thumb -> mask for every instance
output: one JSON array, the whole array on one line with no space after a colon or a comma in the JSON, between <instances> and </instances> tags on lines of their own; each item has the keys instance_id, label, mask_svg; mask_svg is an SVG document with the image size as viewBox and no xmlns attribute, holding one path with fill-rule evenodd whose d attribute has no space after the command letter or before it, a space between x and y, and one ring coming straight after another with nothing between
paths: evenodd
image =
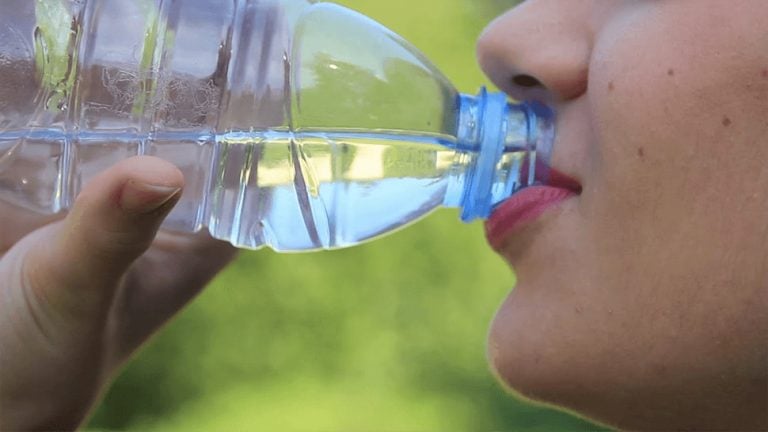
<instances>
[{"instance_id":1,"label":"thumb","mask_svg":"<svg viewBox=\"0 0 768 432\"><path fill-rule=\"evenodd\" d=\"M25 424L36 421L46 429L75 428L92 404L106 375L103 358L106 341L103 334L113 297L130 265L149 247L163 219L179 198L183 184L183 175L173 165L153 157L137 157L120 162L92 180L79 195L70 213L61 221L41 228L16 243L0 261L0 332L0 388L0 408L8 408L9 415L0 415L0 430L19 420Z\"/></svg>"},{"instance_id":2,"label":"thumb","mask_svg":"<svg viewBox=\"0 0 768 432\"><path fill-rule=\"evenodd\" d=\"M132 263L149 248L163 220L181 195L183 176L179 170L171 164L158 158L142 156L124 160L94 178L79 195L71 211L63 221L45 228L33 236L32 243L24 256L24 275L32 290L51 307L60 312L87 313L106 314L112 298L122 278Z\"/></svg>"}]
</instances>

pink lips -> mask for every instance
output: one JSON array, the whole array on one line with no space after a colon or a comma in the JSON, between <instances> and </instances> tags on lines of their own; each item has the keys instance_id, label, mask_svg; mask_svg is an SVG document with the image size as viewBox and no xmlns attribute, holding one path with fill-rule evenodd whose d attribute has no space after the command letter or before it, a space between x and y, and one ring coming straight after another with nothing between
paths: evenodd
<instances>
[{"instance_id":1,"label":"pink lips","mask_svg":"<svg viewBox=\"0 0 768 432\"><path fill-rule=\"evenodd\" d=\"M552 169L549 173L549 180L547 185L532 186L519 191L497 208L486 223L486 236L491 246L495 249L500 249L503 245L505 239L518 228L535 220L547 210L557 205L563 201L580 193L581 187L576 181Z\"/></svg>"}]
</instances>

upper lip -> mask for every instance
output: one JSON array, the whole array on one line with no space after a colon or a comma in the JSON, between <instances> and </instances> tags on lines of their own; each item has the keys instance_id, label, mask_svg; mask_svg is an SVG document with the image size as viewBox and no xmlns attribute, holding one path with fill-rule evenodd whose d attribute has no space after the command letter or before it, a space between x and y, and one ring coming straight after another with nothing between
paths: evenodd
<instances>
[{"instance_id":1,"label":"upper lip","mask_svg":"<svg viewBox=\"0 0 768 432\"><path fill-rule=\"evenodd\" d=\"M569 190L577 194L581 194L582 190L582 186L580 182L571 176L563 173L554 168L550 168L548 178L545 182L545 184L551 186Z\"/></svg>"},{"instance_id":2,"label":"upper lip","mask_svg":"<svg viewBox=\"0 0 768 432\"><path fill-rule=\"evenodd\" d=\"M572 177L550 167L547 171L546 178L541 178L537 175L537 184L523 190L518 195L514 195L497 207L485 223L486 238L493 249L500 252L504 249L508 239L521 227L538 218L547 208L568 198L578 196L581 192L582 188L579 182Z\"/></svg>"},{"instance_id":3,"label":"upper lip","mask_svg":"<svg viewBox=\"0 0 768 432\"><path fill-rule=\"evenodd\" d=\"M535 175L535 179L539 184L568 190L576 194L580 194L582 190L582 185L575 177L565 173L553 167L550 167L543 164L538 164Z\"/></svg>"}]
</instances>

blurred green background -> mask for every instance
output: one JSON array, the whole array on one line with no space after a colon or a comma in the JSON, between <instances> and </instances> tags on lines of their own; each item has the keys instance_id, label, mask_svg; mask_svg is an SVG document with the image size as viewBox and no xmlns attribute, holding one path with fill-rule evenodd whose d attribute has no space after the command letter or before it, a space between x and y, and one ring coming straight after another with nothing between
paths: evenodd
<instances>
[{"instance_id":1,"label":"blurred green background","mask_svg":"<svg viewBox=\"0 0 768 432\"><path fill-rule=\"evenodd\" d=\"M455 210L441 210L415 225L380 240L351 249L300 255L277 254L268 250L245 252L187 309L147 346L129 365L110 390L87 428L95 430L136 430L387 431L562 431L599 429L572 416L521 402L505 391L495 380L485 360L486 334L492 315L515 281L512 272L486 247L481 224L462 225ZM383 23L415 44L463 91L473 92L486 82L474 60L475 39L489 19L515 3L510 0L339 0L341 4L357 9Z\"/></svg>"}]
</instances>

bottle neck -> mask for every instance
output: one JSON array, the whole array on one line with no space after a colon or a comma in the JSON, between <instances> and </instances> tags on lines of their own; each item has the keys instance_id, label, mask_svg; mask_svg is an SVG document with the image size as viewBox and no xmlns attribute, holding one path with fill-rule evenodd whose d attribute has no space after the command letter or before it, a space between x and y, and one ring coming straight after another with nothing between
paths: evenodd
<instances>
[{"instance_id":1,"label":"bottle neck","mask_svg":"<svg viewBox=\"0 0 768 432\"><path fill-rule=\"evenodd\" d=\"M554 139L554 112L549 108L539 103L509 104L504 93L489 93L483 88L477 96L459 95L458 107L457 154L450 177L444 205L450 207L461 207L463 221L468 222L478 218L488 218L494 207L524 187L540 183L545 183Z\"/></svg>"}]
</instances>

